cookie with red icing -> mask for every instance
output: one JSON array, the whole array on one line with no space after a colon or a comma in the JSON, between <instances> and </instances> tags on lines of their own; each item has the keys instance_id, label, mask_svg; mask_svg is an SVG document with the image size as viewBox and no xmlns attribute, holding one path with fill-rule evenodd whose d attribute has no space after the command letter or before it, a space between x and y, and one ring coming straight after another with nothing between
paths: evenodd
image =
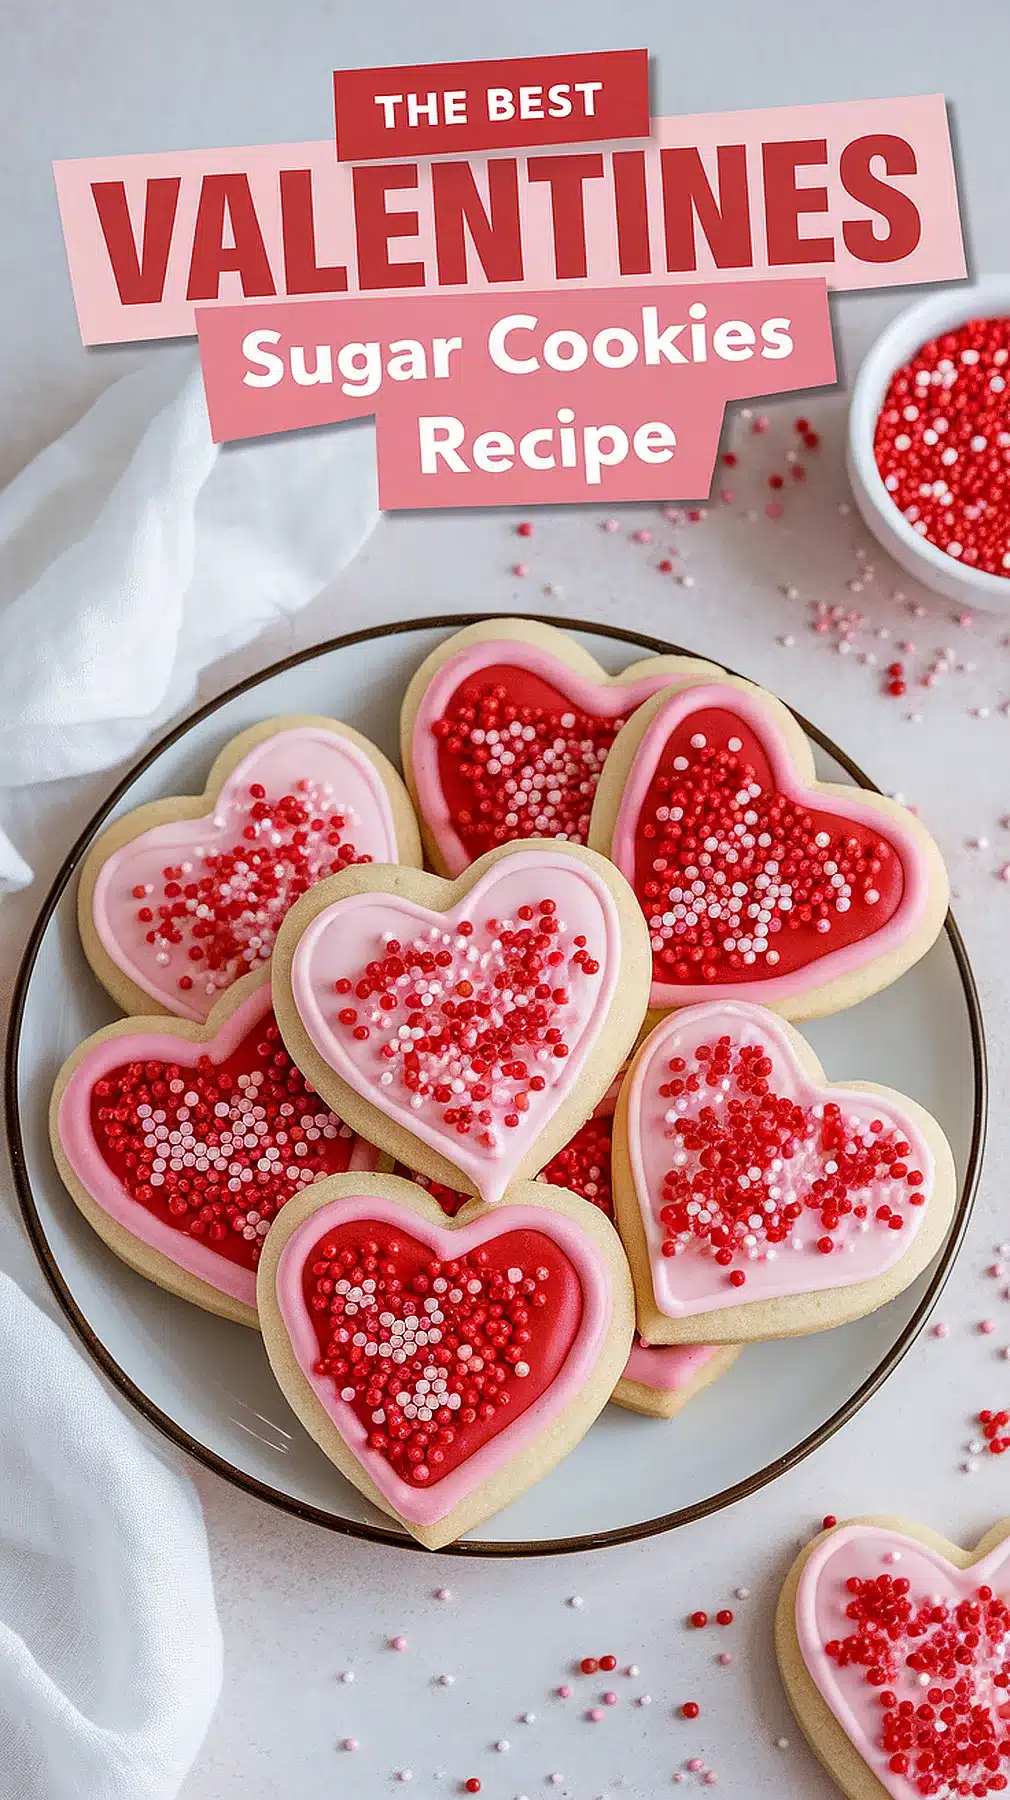
<instances>
[{"instance_id":1,"label":"cookie with red icing","mask_svg":"<svg viewBox=\"0 0 1010 1800\"><path fill-rule=\"evenodd\" d=\"M782 1591L776 1617L776 1651L787 1696L810 1746L848 1800L954 1800L961 1796L996 1796L1010 1789L1010 1521L1003 1519L969 1552L920 1524L886 1515L844 1522L814 1539L797 1558Z\"/></svg>"},{"instance_id":2,"label":"cookie with red icing","mask_svg":"<svg viewBox=\"0 0 1010 1800\"><path fill-rule=\"evenodd\" d=\"M129 1266L173 1293L221 1316L256 1327L256 1273L266 1233L280 1209L309 1184L346 1170L374 1170L379 1155L321 1101L291 1061L273 1017L268 971L263 968L232 985L203 1025L157 1017L120 1020L86 1039L65 1063L56 1082L49 1113L53 1155L67 1189L92 1227Z\"/></svg>"},{"instance_id":3,"label":"cookie with red icing","mask_svg":"<svg viewBox=\"0 0 1010 1800\"><path fill-rule=\"evenodd\" d=\"M433 1550L453 1541L502 1509L572 1450L606 1403L632 1342L634 1302L626 1259L617 1234L597 1208L533 1181L515 1184L504 1204L492 1209L475 1200L450 1221L426 1191L393 1175L339 1176L299 1195L283 1210L266 1242L258 1276L258 1298L265 1343L278 1382L305 1427L340 1471L380 1510L398 1519L418 1542Z\"/></svg>"},{"instance_id":4,"label":"cookie with red icing","mask_svg":"<svg viewBox=\"0 0 1010 1800\"><path fill-rule=\"evenodd\" d=\"M615 1120L614 1185L617 1220L635 1276L639 1329L649 1343L735 1343L803 1334L860 1318L905 1289L931 1261L945 1238L953 1213L957 1184L953 1156L939 1124L913 1100L871 1082L828 1082L812 1049L792 1026L769 1010L735 999L686 1008L664 1018L642 1045L621 1088Z\"/></svg>"},{"instance_id":5,"label":"cookie with red icing","mask_svg":"<svg viewBox=\"0 0 1010 1800\"><path fill-rule=\"evenodd\" d=\"M288 914L277 940L273 978L275 1011L290 1054L347 1123L395 1159L445 1186L498 1202L513 1182L534 1175L563 1147L602 1097L638 1034L648 998L649 952L644 922L626 882L612 864L583 847L531 840L487 854L454 882L406 868L352 868L311 890Z\"/></svg>"},{"instance_id":6,"label":"cookie with red icing","mask_svg":"<svg viewBox=\"0 0 1010 1800\"><path fill-rule=\"evenodd\" d=\"M507 618L478 622L448 637L420 666L406 691L401 714L401 759L432 867L454 878L479 856L511 840L535 837L586 843L593 796L612 743L632 712L658 690L677 682L721 673L713 664L676 655L648 656L612 676L566 632L538 621Z\"/></svg>"},{"instance_id":7,"label":"cookie with red icing","mask_svg":"<svg viewBox=\"0 0 1010 1800\"><path fill-rule=\"evenodd\" d=\"M136 1014L166 1013L201 1022L233 982L268 961L278 927L289 905L316 882L358 861L421 864L420 840L410 801L399 775L383 754L354 728L326 718L298 715L267 720L237 735L216 757L203 795L171 797L148 803L116 820L93 845L81 870L77 914L84 951L99 980L124 1011Z\"/></svg>"},{"instance_id":8,"label":"cookie with red icing","mask_svg":"<svg viewBox=\"0 0 1010 1800\"><path fill-rule=\"evenodd\" d=\"M740 1353L737 1346L666 1345L650 1346L636 1333L627 1364L610 1398L618 1405L655 1417L672 1418L698 1393L727 1371ZM613 1117L621 1078L617 1079L592 1114L539 1174L536 1180L564 1189L597 1206L611 1222L614 1218L611 1171ZM393 1172L424 1186L448 1217L454 1217L471 1199L397 1163Z\"/></svg>"},{"instance_id":9,"label":"cookie with red icing","mask_svg":"<svg viewBox=\"0 0 1010 1800\"><path fill-rule=\"evenodd\" d=\"M928 950L943 927L949 888L940 852L926 830L907 809L883 795L817 779L811 746L796 720L775 697L741 680L724 677L655 695L631 718L614 743L596 793L588 842L612 858L634 888L648 923L653 956L652 1010L657 1013L717 996L749 999L799 1021L840 1010L892 983Z\"/></svg>"}]
</instances>

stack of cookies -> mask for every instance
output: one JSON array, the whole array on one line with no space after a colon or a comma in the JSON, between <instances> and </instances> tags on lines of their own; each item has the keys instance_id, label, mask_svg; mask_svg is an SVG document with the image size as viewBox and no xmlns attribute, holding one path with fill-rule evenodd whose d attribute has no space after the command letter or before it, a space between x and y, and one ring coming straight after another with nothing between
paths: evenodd
<instances>
[{"instance_id":1,"label":"stack of cookies","mask_svg":"<svg viewBox=\"0 0 1010 1800\"><path fill-rule=\"evenodd\" d=\"M492 620L450 636L418 669L402 703L402 777L361 734L328 718L275 718L240 735L217 758L204 795L156 801L119 820L94 846L80 877L79 928L93 971L128 1016L83 1043L60 1072L51 1109L53 1149L68 1191L109 1246L136 1270L192 1303L262 1330L276 1379L312 1436L360 1492L430 1548L454 1541L535 1482L578 1442L608 1401L669 1419L753 1340L805 1334L864 1316L906 1287L936 1254L949 1225L957 1189L952 1155L937 1123L909 1098L863 1081L830 1082L794 1023L843 1009L899 978L936 940L947 908L947 880L937 848L917 820L891 799L817 781L810 746L793 717L774 697L698 660L653 656L611 678L565 633L524 620Z\"/></svg>"}]
</instances>

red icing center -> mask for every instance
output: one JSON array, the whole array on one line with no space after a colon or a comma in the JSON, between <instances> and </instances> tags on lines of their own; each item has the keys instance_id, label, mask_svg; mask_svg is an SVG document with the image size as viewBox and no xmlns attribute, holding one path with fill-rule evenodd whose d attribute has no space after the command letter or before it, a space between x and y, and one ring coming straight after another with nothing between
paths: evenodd
<instances>
[{"instance_id":1,"label":"red icing center","mask_svg":"<svg viewBox=\"0 0 1010 1800\"><path fill-rule=\"evenodd\" d=\"M552 1185L570 1190L600 1208L608 1218L613 1219L613 1201L611 1171L613 1117L611 1109L605 1116L592 1116L578 1129L569 1142L545 1167L538 1178Z\"/></svg>"},{"instance_id":2,"label":"red icing center","mask_svg":"<svg viewBox=\"0 0 1010 1800\"><path fill-rule=\"evenodd\" d=\"M611 1176L612 1113L604 1117L591 1116L578 1130L569 1142L543 1169L537 1179L569 1190L597 1205L609 1218L613 1219L613 1202ZM395 1173L414 1181L426 1189L449 1217L454 1217L472 1196L457 1191L397 1163Z\"/></svg>"},{"instance_id":3,"label":"red icing center","mask_svg":"<svg viewBox=\"0 0 1010 1800\"><path fill-rule=\"evenodd\" d=\"M91 1128L104 1160L130 1197L161 1221L188 1236L203 1240L221 1255L247 1269L255 1270L268 1226L285 1202L310 1182L348 1169L355 1134L322 1104L288 1056L271 1013L266 1014L222 1062L202 1055L194 1066L158 1061L132 1062L113 1069L95 1083L91 1098Z\"/></svg>"},{"instance_id":4,"label":"red icing center","mask_svg":"<svg viewBox=\"0 0 1010 1800\"><path fill-rule=\"evenodd\" d=\"M904 889L903 868L895 847L868 825L795 803L778 791L769 757L756 733L741 719L720 708L691 713L671 734L651 781L636 825L633 884L650 927L655 981L671 986L728 981L738 984L785 975L879 930L897 911Z\"/></svg>"},{"instance_id":5,"label":"red icing center","mask_svg":"<svg viewBox=\"0 0 1010 1800\"><path fill-rule=\"evenodd\" d=\"M584 935L569 935L558 920L556 902L547 898L517 907L515 920L460 921L452 930L421 933L409 945L387 936L382 941L382 954L368 963L355 980L344 976L333 985L343 1001L335 1020L349 1040L363 1046L371 1040L375 1076L391 1094L409 1094L418 1106L433 1101L444 1125L492 1150L501 1142L500 1131L515 1129L529 1106L529 1093L543 1092L559 1062L568 1057L573 985L598 978L601 966L588 952Z\"/></svg>"},{"instance_id":6,"label":"red icing center","mask_svg":"<svg viewBox=\"0 0 1010 1800\"><path fill-rule=\"evenodd\" d=\"M230 800L229 809L248 821L236 829L237 841L226 851L196 848L180 862L163 866L158 883L137 883L131 892L138 905L135 916L161 964L182 963L177 985L184 993L197 985L211 993L227 989L236 978L270 958L276 933L289 907L316 882L352 864L372 861L371 855L359 855L353 842L345 838L349 823L330 785L302 778L294 792L271 800L262 784L254 783Z\"/></svg>"},{"instance_id":7,"label":"red icing center","mask_svg":"<svg viewBox=\"0 0 1010 1800\"><path fill-rule=\"evenodd\" d=\"M834 1234L848 1217L869 1229L901 1231L907 1220L898 1202L917 1207L925 1203L923 1171L909 1166L910 1143L878 1119L855 1124L830 1100L807 1105L775 1092L769 1080L774 1065L760 1045L735 1046L727 1034L698 1046L690 1058L671 1057L657 1094L670 1105L665 1117L671 1160L655 1204L665 1230L661 1253L673 1257L699 1247L726 1268L789 1240L806 1213L814 1214L821 1233L815 1247L825 1255L836 1249ZM729 1278L735 1287L747 1280L742 1267L734 1267Z\"/></svg>"},{"instance_id":8,"label":"red icing center","mask_svg":"<svg viewBox=\"0 0 1010 1800\"><path fill-rule=\"evenodd\" d=\"M367 1442L404 1480L432 1487L537 1402L556 1379L578 1335L583 1307L580 1279L568 1257L548 1235L535 1230L510 1230L453 1260L439 1260L428 1246L392 1225L369 1220L343 1223L320 1239L306 1258L302 1287L320 1348L314 1374L332 1378L335 1391L367 1431Z\"/></svg>"},{"instance_id":9,"label":"red icing center","mask_svg":"<svg viewBox=\"0 0 1010 1800\"><path fill-rule=\"evenodd\" d=\"M909 1795L983 1798L1007 1790L1010 1759L1010 1608L989 1586L979 1586L972 1597L955 1603L932 1598L913 1600L908 1579L883 1574L870 1578L851 1577L846 1584L850 1598L844 1610L854 1629L844 1639L827 1642L825 1652L839 1667L865 1667L865 1681L877 1694L880 1711L875 1740L889 1758L890 1772L907 1778Z\"/></svg>"},{"instance_id":10,"label":"red icing center","mask_svg":"<svg viewBox=\"0 0 1010 1800\"><path fill-rule=\"evenodd\" d=\"M455 831L472 859L510 840L540 836L585 844L593 800L606 756L626 716L589 714L574 706L560 689L529 670L495 665L464 681L431 729L438 742L438 770L443 796Z\"/></svg>"}]
</instances>

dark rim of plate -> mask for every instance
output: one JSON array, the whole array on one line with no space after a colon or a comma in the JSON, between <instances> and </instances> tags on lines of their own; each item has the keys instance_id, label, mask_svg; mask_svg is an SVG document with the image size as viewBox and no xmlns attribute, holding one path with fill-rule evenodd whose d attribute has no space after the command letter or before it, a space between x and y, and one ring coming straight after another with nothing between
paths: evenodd
<instances>
[{"instance_id":1,"label":"dark rim of plate","mask_svg":"<svg viewBox=\"0 0 1010 1800\"><path fill-rule=\"evenodd\" d=\"M15 1183L23 1219L39 1262L58 1303L97 1366L150 1424L203 1465L239 1488L285 1512L344 1535L404 1549L422 1550L416 1541L393 1527L343 1518L296 1499L240 1470L184 1429L146 1396L109 1353L79 1308L57 1264L31 1190L23 1140L18 1093L18 1067L22 1028L30 980L43 936L68 883L112 810L144 771L194 727L236 697L301 664L374 639L436 629L454 632L487 616L459 614L404 621L347 634L295 654L232 686L167 733L128 771L88 823L62 863L32 928L14 987L5 1058L5 1102L7 1129ZM444 1548L442 1555L509 1558L570 1554L638 1541L692 1523L746 1499L799 1464L840 1430L864 1405L900 1363L922 1329L944 1287L964 1238L979 1181L986 1132L988 1079L983 1019L976 983L959 928L949 911L943 926L959 976L969 1020L974 1094L971 1140L957 1205L941 1256L914 1313L882 1359L841 1407L791 1449L738 1483L676 1511L617 1529L540 1541L462 1541ZM535 621L634 645L648 652L689 656L696 653L653 637L589 621L530 614ZM843 767L858 786L874 793L879 791L859 766L820 730L796 712L795 717L809 738Z\"/></svg>"}]
</instances>

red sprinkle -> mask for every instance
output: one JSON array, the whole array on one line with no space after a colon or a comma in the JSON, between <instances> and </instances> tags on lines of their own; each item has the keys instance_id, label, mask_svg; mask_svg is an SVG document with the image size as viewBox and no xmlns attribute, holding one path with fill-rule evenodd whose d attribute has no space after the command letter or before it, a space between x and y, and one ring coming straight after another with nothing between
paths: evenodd
<instances>
[{"instance_id":1,"label":"red sprinkle","mask_svg":"<svg viewBox=\"0 0 1010 1800\"><path fill-rule=\"evenodd\" d=\"M698 1718L700 1711L700 1706L691 1700L682 1704L680 1710L681 1714L685 1719L692 1720Z\"/></svg>"},{"instance_id":2,"label":"red sprinkle","mask_svg":"<svg viewBox=\"0 0 1010 1800\"><path fill-rule=\"evenodd\" d=\"M694 1612L690 1616L690 1622L693 1627L697 1629L704 1628L708 1623L708 1615L705 1611L699 1610Z\"/></svg>"}]
</instances>

